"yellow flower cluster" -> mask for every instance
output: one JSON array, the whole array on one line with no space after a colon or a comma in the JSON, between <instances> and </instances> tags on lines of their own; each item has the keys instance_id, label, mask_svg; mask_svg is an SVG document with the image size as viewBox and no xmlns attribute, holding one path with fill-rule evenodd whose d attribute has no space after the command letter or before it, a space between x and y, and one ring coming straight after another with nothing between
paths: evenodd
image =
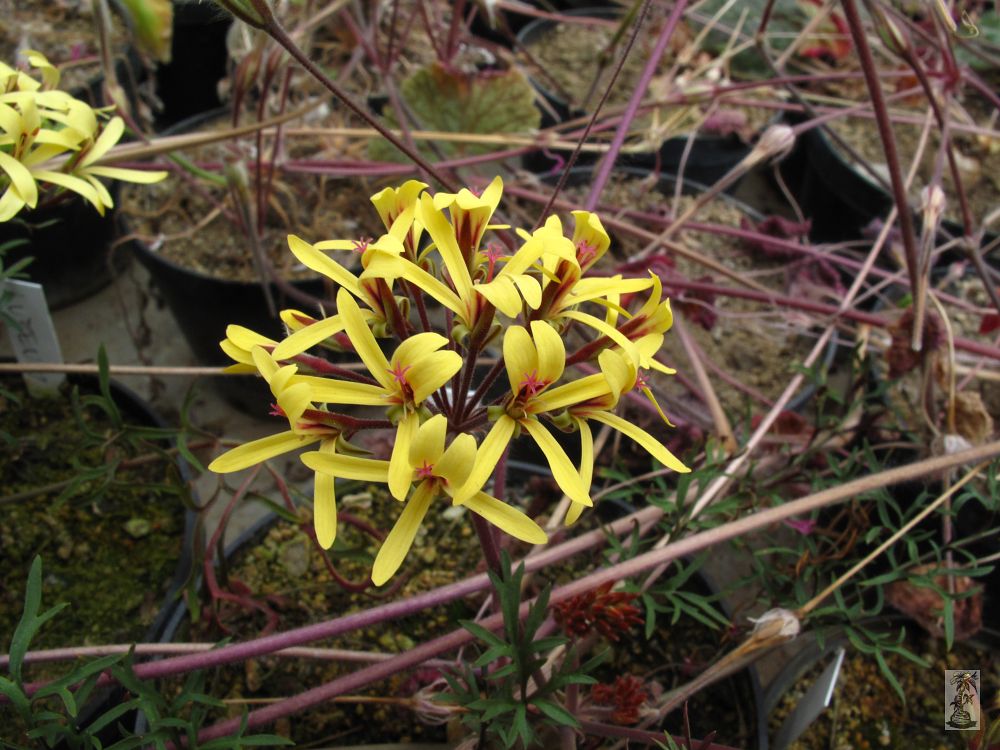
<instances>
[{"instance_id":1,"label":"yellow flower cluster","mask_svg":"<svg viewBox=\"0 0 1000 750\"><path fill-rule=\"evenodd\" d=\"M432 501L442 497L464 506L515 537L531 543L546 542L546 535L531 518L483 490L513 438L526 433L542 451L556 481L572 502L569 523L593 502L589 494L595 456L590 421L606 424L639 443L661 463L681 473L689 470L650 434L613 413L622 395L636 386L652 398L640 374L645 367L672 373L654 358L672 321L669 300L662 299L659 280L585 275L607 250L611 242L596 214L577 210L571 238L555 216L534 232L500 233L509 227L490 224L504 189L498 176L479 196L468 189L432 195L416 180L371 197L387 231L378 240L308 242L290 235L289 248L303 264L337 283L336 315L320 319L292 309L281 313L290 335L278 343L239 326L230 326L221 347L238 363L232 369L258 372L269 384L279 412L288 419L290 430L237 447L216 459L209 467L218 472L237 471L291 450L317 444L318 450L304 453L300 459L316 473L314 516L318 541L328 548L336 536L334 477L386 483L394 499L406 504L375 560L372 578L380 586L399 568ZM372 459L348 441L357 431L379 428L396 429L390 460ZM356 353L367 372L346 369L307 352L314 347L341 349L345 344ZM576 467L549 428L580 434L580 461ZM384 420L364 420L337 411L344 406L384 407ZM337 250L360 253L361 274L354 274L332 257ZM645 303L631 314L622 305L622 294L648 293ZM569 378L570 366L590 362L592 374ZM376 337L397 341L388 357ZM510 389L492 390L505 370ZM578 349L567 355L566 340L579 340ZM502 354L484 375L492 352Z\"/></svg>"},{"instance_id":2,"label":"yellow flower cluster","mask_svg":"<svg viewBox=\"0 0 1000 750\"><path fill-rule=\"evenodd\" d=\"M0 192L0 222L8 221L26 207L36 208L40 191L48 188L69 190L85 198L103 215L105 209L113 206L112 196L98 178L102 177L141 183L153 183L166 177L166 173L102 166L97 163L120 139L124 131L124 121L119 117L113 117L102 126L94 109L87 104L56 88L60 72L40 53L28 51L25 56L42 77L41 82L0 62Z\"/></svg>"}]
</instances>

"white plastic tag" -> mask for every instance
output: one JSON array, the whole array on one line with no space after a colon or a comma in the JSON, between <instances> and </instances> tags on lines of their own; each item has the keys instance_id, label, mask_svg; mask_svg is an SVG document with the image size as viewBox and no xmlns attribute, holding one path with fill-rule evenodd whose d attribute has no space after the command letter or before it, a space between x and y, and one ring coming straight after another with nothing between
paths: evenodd
<instances>
[{"instance_id":1,"label":"white plastic tag","mask_svg":"<svg viewBox=\"0 0 1000 750\"><path fill-rule=\"evenodd\" d=\"M62 362L62 356L53 321L46 302L43 287L37 283L15 280L8 280L0 285L0 295L4 300L3 304L5 315L14 321L7 320L8 335L18 362L34 363L49 362ZM57 392L60 386L65 380L65 375L60 373L25 373L23 377L29 392L35 395L51 395Z\"/></svg>"}]
</instances>

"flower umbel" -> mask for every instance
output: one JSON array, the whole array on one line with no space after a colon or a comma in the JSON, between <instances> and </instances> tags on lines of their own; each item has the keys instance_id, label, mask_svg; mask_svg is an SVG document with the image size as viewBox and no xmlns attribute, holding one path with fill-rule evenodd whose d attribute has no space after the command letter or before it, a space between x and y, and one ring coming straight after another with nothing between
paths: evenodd
<instances>
[{"instance_id":1,"label":"flower umbel","mask_svg":"<svg viewBox=\"0 0 1000 750\"><path fill-rule=\"evenodd\" d=\"M594 444L590 424L595 420L631 438L664 465L680 473L688 470L655 436L616 414L624 395L636 387L653 400L653 392L640 374L647 367L672 372L654 358L673 319L656 277L626 278L594 275L611 242L595 213L575 212L573 237L565 236L559 217L551 217L535 232L498 233L507 227L492 223L503 193L499 177L480 191L432 194L416 180L376 193L371 199L387 230L381 238L327 240L312 244L290 235L289 247L300 261L337 284L336 308L325 318L290 309L281 314L289 333L279 342L233 325L221 347L235 360L234 370L258 372L269 384L275 399L274 414L289 420L289 430L236 448L213 461L215 471L234 471L303 447L314 447L300 459L316 473L315 524L320 544L329 548L336 535L335 480L348 479L386 484L401 511L376 555L372 581L381 586L401 568L427 514L439 499L461 506L523 543L540 544L548 538L540 526L508 500L488 492L511 442L526 433L542 452L559 487L572 501L567 523L592 504L590 487L594 471ZM629 595L601 589L563 607L560 616L571 630L593 629L612 637L639 619ZM349 440L365 430L394 430L389 460L370 457ZM333 258L338 251L360 257L361 273L351 272ZM648 293L633 314L622 306L622 296ZM326 351L357 360L351 368L323 357ZM568 451L557 436L566 433L581 433ZM444 314L430 315L427 301L438 301ZM501 350L502 359L490 368L491 347ZM507 384L499 395L493 387L504 373ZM570 354L566 341L583 344ZM381 415L359 414L356 409L375 410Z\"/></svg>"}]
</instances>

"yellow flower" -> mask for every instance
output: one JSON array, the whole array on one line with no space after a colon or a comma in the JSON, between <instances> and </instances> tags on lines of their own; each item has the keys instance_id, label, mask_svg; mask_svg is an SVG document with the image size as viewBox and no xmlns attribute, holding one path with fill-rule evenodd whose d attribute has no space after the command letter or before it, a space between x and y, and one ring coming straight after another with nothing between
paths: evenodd
<instances>
[{"instance_id":1,"label":"yellow flower","mask_svg":"<svg viewBox=\"0 0 1000 750\"><path fill-rule=\"evenodd\" d=\"M579 430L581 438L581 450L580 471L583 481L589 486L592 479L594 463L594 449L592 432L586 420L593 420L605 424L632 439L663 465L679 473L688 473L690 469L649 433L613 413L622 394L637 386L637 368L628 358L613 350L604 350L599 357L601 373L607 384L607 390L585 400L578 400L567 407L566 412ZM576 521L582 511L582 506L574 504L569 509L566 519L567 525ZM652 401L656 403L644 385L643 390Z\"/></svg>"},{"instance_id":2,"label":"yellow flower","mask_svg":"<svg viewBox=\"0 0 1000 750\"><path fill-rule=\"evenodd\" d=\"M409 228L402 238L408 258L415 259L423 229L421 223L412 220L413 213L420 194L427 187L426 183L415 180L409 180L399 188L386 188L370 198L387 230L391 230L401 216L409 216Z\"/></svg>"},{"instance_id":3,"label":"yellow flower","mask_svg":"<svg viewBox=\"0 0 1000 750\"><path fill-rule=\"evenodd\" d=\"M459 504L455 496L456 488L465 484L477 460L476 444L472 435L460 434L445 449L445 442L448 425L446 418L438 413L417 428L406 454L405 471L417 485L405 503L403 510L379 551L372 572L372 581L379 587L395 574L411 547L420 525L434 499L443 495L451 497L454 504ZM484 492L479 488L461 504L514 537L533 544L545 543L548 537L537 524L521 512ZM302 461L316 472L342 477L346 468L344 457L316 452L303 454ZM376 477L373 470L372 481L388 481L390 469L386 462L380 462L382 473Z\"/></svg>"},{"instance_id":4,"label":"yellow flower","mask_svg":"<svg viewBox=\"0 0 1000 750\"><path fill-rule=\"evenodd\" d=\"M97 163L120 139L124 131L124 120L113 117L103 128L99 127L95 109L62 91L46 90L31 77L0 64L0 82L4 86L0 96L0 170L8 182L0 201L0 222L8 220L26 207L36 208L39 195L38 181L77 193L90 202L102 214L114 204L111 195L98 178L102 177L141 183L152 183L165 178L167 173L102 166ZM29 61L42 72L46 89L58 84L58 71L38 52L27 52Z\"/></svg>"},{"instance_id":5,"label":"yellow flower","mask_svg":"<svg viewBox=\"0 0 1000 750\"><path fill-rule=\"evenodd\" d=\"M590 507L589 483L585 483L564 450L538 418L539 414L564 408L569 404L597 396L608 390L606 379L598 374L550 389L563 375L566 357L565 348L561 338L554 328L544 321L533 321L530 333L522 326L510 326L503 339L503 354L511 390L502 407L502 412L483 441L479 460L466 485L461 488L455 499L463 503L467 496L485 483L518 428L528 433L542 451L559 486L574 502Z\"/></svg>"}]
</instances>

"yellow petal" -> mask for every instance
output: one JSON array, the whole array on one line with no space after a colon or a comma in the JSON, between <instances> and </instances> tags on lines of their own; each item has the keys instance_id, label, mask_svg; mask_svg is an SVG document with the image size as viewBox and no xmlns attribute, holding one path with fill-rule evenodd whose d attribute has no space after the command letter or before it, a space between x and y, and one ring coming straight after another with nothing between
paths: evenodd
<instances>
[{"instance_id":1,"label":"yellow petal","mask_svg":"<svg viewBox=\"0 0 1000 750\"><path fill-rule=\"evenodd\" d=\"M335 261L316 249L311 245L295 235L289 235L287 239L290 250L297 259L310 269L326 276L358 297L364 296L357 277Z\"/></svg>"},{"instance_id":2,"label":"yellow petal","mask_svg":"<svg viewBox=\"0 0 1000 750\"><path fill-rule=\"evenodd\" d=\"M79 167L85 167L95 162L111 149L120 139L124 132L124 120L120 117L114 117L105 125L96 141L90 149L79 163Z\"/></svg>"},{"instance_id":3,"label":"yellow petal","mask_svg":"<svg viewBox=\"0 0 1000 750\"><path fill-rule=\"evenodd\" d=\"M219 473L228 473L248 468L287 452L293 451L316 442L321 438L310 436L301 436L291 431L287 431L250 442L236 447L217 458L208 466L209 470Z\"/></svg>"},{"instance_id":4,"label":"yellow petal","mask_svg":"<svg viewBox=\"0 0 1000 750\"><path fill-rule=\"evenodd\" d=\"M465 319L468 312L461 299L448 286L407 259L399 257L393 257L381 255L373 258L362 275L363 278L373 277L390 279L403 278L411 282L438 302L458 315L467 325L471 322Z\"/></svg>"},{"instance_id":5,"label":"yellow petal","mask_svg":"<svg viewBox=\"0 0 1000 750\"><path fill-rule=\"evenodd\" d=\"M573 501L591 507L593 503L589 495L589 487L583 483L582 478L565 452L555 439L541 423L534 419L525 419L518 422L535 441L545 456L556 482L566 495Z\"/></svg>"},{"instance_id":6,"label":"yellow petal","mask_svg":"<svg viewBox=\"0 0 1000 750\"><path fill-rule=\"evenodd\" d=\"M447 480L447 488L453 489L463 487L468 479L475 465L477 450L475 439L470 434L462 433L455 437L435 464L435 475Z\"/></svg>"},{"instance_id":7,"label":"yellow petal","mask_svg":"<svg viewBox=\"0 0 1000 750\"><path fill-rule=\"evenodd\" d=\"M380 548L373 566L372 579L375 586L381 586L395 574L409 551L421 523L435 495L430 482L421 482L405 506L392 529Z\"/></svg>"},{"instance_id":8,"label":"yellow petal","mask_svg":"<svg viewBox=\"0 0 1000 750\"><path fill-rule=\"evenodd\" d=\"M7 175L11 182L11 187L15 189L19 198L30 207L34 208L37 203L38 194L35 179L30 171L17 160L0 149L0 167Z\"/></svg>"},{"instance_id":9,"label":"yellow petal","mask_svg":"<svg viewBox=\"0 0 1000 750\"><path fill-rule=\"evenodd\" d=\"M512 318L520 314L522 307L522 299L512 280L504 276L498 276L490 282L475 285L475 290L505 315Z\"/></svg>"},{"instance_id":10,"label":"yellow petal","mask_svg":"<svg viewBox=\"0 0 1000 750\"><path fill-rule=\"evenodd\" d=\"M458 296L466 302L473 298L472 282L468 267L458 245L451 225L440 210L436 209L432 197L425 193L420 198L418 217L430 235L444 263Z\"/></svg>"},{"instance_id":11,"label":"yellow petal","mask_svg":"<svg viewBox=\"0 0 1000 750\"><path fill-rule=\"evenodd\" d=\"M531 330L538 356L538 375L541 380L551 383L557 382L564 372L566 357L565 346L561 337L551 325L544 321L532 321Z\"/></svg>"},{"instance_id":12,"label":"yellow petal","mask_svg":"<svg viewBox=\"0 0 1000 750\"><path fill-rule=\"evenodd\" d=\"M335 483L335 477L316 471L314 485L314 526L318 542L323 549L328 549L334 544L337 528L337 521ZM332 440L322 440L319 449L321 453L334 453L336 442Z\"/></svg>"},{"instance_id":13,"label":"yellow petal","mask_svg":"<svg viewBox=\"0 0 1000 750\"><path fill-rule=\"evenodd\" d=\"M96 189L87 181L78 177L64 173L45 170L36 170L32 173L36 179L57 185L80 195L89 202L103 215L104 209L110 206L104 202Z\"/></svg>"},{"instance_id":14,"label":"yellow petal","mask_svg":"<svg viewBox=\"0 0 1000 750\"><path fill-rule=\"evenodd\" d=\"M436 352L416 362L406 374L406 378L413 392L413 402L418 405L422 403L435 391L446 383L461 369L463 362L461 355L457 352L448 350Z\"/></svg>"},{"instance_id":15,"label":"yellow petal","mask_svg":"<svg viewBox=\"0 0 1000 750\"><path fill-rule=\"evenodd\" d=\"M231 324L226 329L226 335L228 340L241 349L248 352L255 346L271 346L275 345L275 341L245 327L239 325Z\"/></svg>"},{"instance_id":16,"label":"yellow petal","mask_svg":"<svg viewBox=\"0 0 1000 750\"><path fill-rule=\"evenodd\" d=\"M387 483L389 461L363 458L346 455L329 455L316 451L304 453L301 457L302 462L312 470L347 479Z\"/></svg>"},{"instance_id":17,"label":"yellow petal","mask_svg":"<svg viewBox=\"0 0 1000 750\"><path fill-rule=\"evenodd\" d=\"M304 352L344 329L343 322L338 314L301 328L284 339L273 351L274 358L278 360L288 359Z\"/></svg>"},{"instance_id":18,"label":"yellow petal","mask_svg":"<svg viewBox=\"0 0 1000 750\"><path fill-rule=\"evenodd\" d=\"M351 381L343 381L330 378L299 375L299 381L308 385L311 391L313 401L317 403L336 404L347 404L359 406L385 406L388 393L383 388L379 386Z\"/></svg>"},{"instance_id":19,"label":"yellow petal","mask_svg":"<svg viewBox=\"0 0 1000 750\"><path fill-rule=\"evenodd\" d=\"M509 416L503 415L497 421L484 439L476 456L474 467L463 485L452 494L455 504L462 504L482 488L493 473L496 466L507 447L513 434L516 424Z\"/></svg>"},{"instance_id":20,"label":"yellow petal","mask_svg":"<svg viewBox=\"0 0 1000 750\"><path fill-rule=\"evenodd\" d=\"M530 404L532 413L551 412L588 401L605 395L609 392L607 380L602 374L593 374L546 391L531 399Z\"/></svg>"},{"instance_id":21,"label":"yellow petal","mask_svg":"<svg viewBox=\"0 0 1000 750\"><path fill-rule=\"evenodd\" d=\"M393 392L398 390L390 373L390 365L378 345L374 336L366 323L359 307L350 293L345 289L340 289L337 295L337 308L348 336L356 351L369 370L371 374L386 390Z\"/></svg>"},{"instance_id":22,"label":"yellow petal","mask_svg":"<svg viewBox=\"0 0 1000 750\"><path fill-rule=\"evenodd\" d=\"M410 413L400 421L397 427L396 437L388 467L388 484L391 495L398 500L404 500L410 488L414 472L410 460L410 452L420 424L419 416L415 413Z\"/></svg>"},{"instance_id":23,"label":"yellow petal","mask_svg":"<svg viewBox=\"0 0 1000 750\"><path fill-rule=\"evenodd\" d=\"M537 351L529 333L524 327L515 325L509 327L504 335L503 344L503 356L512 392L517 394L523 381L534 371L537 375L538 363Z\"/></svg>"},{"instance_id":24,"label":"yellow petal","mask_svg":"<svg viewBox=\"0 0 1000 750\"><path fill-rule=\"evenodd\" d=\"M640 445L663 465L679 473L687 473L691 470L686 466L650 434L614 414L602 411L595 411L587 414L589 418L606 424L632 439Z\"/></svg>"},{"instance_id":25,"label":"yellow petal","mask_svg":"<svg viewBox=\"0 0 1000 750\"><path fill-rule=\"evenodd\" d=\"M96 165L84 168L86 173L107 178L139 184L152 184L161 181L167 177L170 172L159 170L146 170Z\"/></svg>"},{"instance_id":26,"label":"yellow petal","mask_svg":"<svg viewBox=\"0 0 1000 750\"><path fill-rule=\"evenodd\" d=\"M511 506L483 492L480 492L464 503L465 506L508 534L522 541L532 544L543 544L547 542L548 538L544 531L537 523L522 512Z\"/></svg>"},{"instance_id":27,"label":"yellow petal","mask_svg":"<svg viewBox=\"0 0 1000 750\"><path fill-rule=\"evenodd\" d=\"M410 444L408 459L409 465L416 469L426 465L435 466L445 451L445 441L448 425L446 416L436 413L421 425L413 440Z\"/></svg>"}]
</instances>

